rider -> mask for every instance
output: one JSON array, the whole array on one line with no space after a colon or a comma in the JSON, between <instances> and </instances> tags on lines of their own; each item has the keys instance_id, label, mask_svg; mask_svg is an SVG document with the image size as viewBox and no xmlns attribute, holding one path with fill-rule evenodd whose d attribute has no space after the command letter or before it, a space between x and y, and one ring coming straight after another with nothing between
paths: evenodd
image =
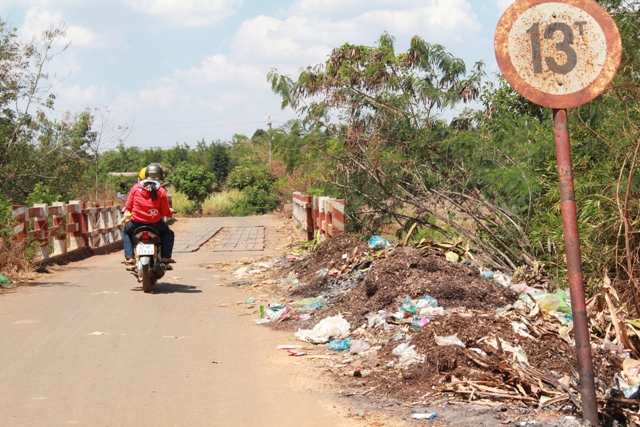
<instances>
[{"instance_id":1,"label":"rider","mask_svg":"<svg viewBox=\"0 0 640 427\"><path fill-rule=\"evenodd\" d=\"M172 218L173 212L169 206L166 192L161 184L164 177L162 167L155 163L151 163L140 172L140 181L131 188L124 210L131 212L131 218L125 226L123 236L125 256L124 264L132 265L135 263L133 250L132 233L138 226L148 225L154 228L159 232L161 239L161 252L162 262L166 264L176 262L171 258L174 242L174 233L162 219L163 217Z\"/></svg>"}]
</instances>

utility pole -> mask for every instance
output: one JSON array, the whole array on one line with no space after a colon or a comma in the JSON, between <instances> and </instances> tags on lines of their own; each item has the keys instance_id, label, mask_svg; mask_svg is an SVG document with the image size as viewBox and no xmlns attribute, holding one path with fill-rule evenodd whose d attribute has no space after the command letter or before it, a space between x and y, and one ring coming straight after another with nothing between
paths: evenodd
<instances>
[{"instance_id":1,"label":"utility pole","mask_svg":"<svg viewBox=\"0 0 640 427\"><path fill-rule=\"evenodd\" d=\"M267 124L269 128L269 164L273 163L272 162L272 137L271 133L272 127L271 116L270 114L268 115Z\"/></svg>"}]
</instances>

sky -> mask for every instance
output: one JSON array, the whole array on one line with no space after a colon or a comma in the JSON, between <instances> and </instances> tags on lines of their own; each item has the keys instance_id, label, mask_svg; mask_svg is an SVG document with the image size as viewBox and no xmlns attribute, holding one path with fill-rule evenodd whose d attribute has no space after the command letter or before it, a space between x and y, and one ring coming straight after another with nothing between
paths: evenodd
<instances>
[{"instance_id":1,"label":"sky","mask_svg":"<svg viewBox=\"0 0 640 427\"><path fill-rule=\"evenodd\" d=\"M452 54L465 60L468 70L477 61L484 60L489 78L498 71L493 48L493 37L498 20L513 0L0 0L0 18L18 29L19 36L27 40L53 25L63 23L67 26L66 40L71 46L46 65L51 93L57 95L52 119L62 120L67 112L74 114L90 108L98 118L100 130L127 128L125 146L170 148L185 143L193 147L199 141L230 141L234 134L253 135L256 129L267 129L269 117L274 128L297 116L293 110L281 110L279 97L272 92L266 78L270 70L296 78L301 69L325 62L333 48L349 43L373 46L384 31L396 38L396 52L407 50L411 36L418 35L427 42L441 44ZM104 150L114 148L118 141L105 138Z\"/></svg>"}]
</instances>

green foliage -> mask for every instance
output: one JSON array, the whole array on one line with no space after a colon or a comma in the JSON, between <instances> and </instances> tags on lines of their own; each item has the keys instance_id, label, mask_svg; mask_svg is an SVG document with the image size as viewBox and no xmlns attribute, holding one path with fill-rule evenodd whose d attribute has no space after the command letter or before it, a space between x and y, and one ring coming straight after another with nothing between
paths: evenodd
<instances>
[{"instance_id":1,"label":"green foliage","mask_svg":"<svg viewBox=\"0 0 640 427\"><path fill-rule=\"evenodd\" d=\"M177 191L184 193L188 199L196 203L200 212L200 206L209 195L213 192L215 181L215 176L205 171L204 168L183 163L178 166L168 178Z\"/></svg>"},{"instance_id":2,"label":"green foliage","mask_svg":"<svg viewBox=\"0 0 640 427\"><path fill-rule=\"evenodd\" d=\"M227 179L226 186L230 189L244 190L249 187L254 187L262 189L269 192L275 180L268 172L266 166L238 166L232 170Z\"/></svg>"},{"instance_id":3,"label":"green foliage","mask_svg":"<svg viewBox=\"0 0 640 427\"><path fill-rule=\"evenodd\" d=\"M54 202L60 201L60 196L53 194L50 188L45 184L39 181L35 186L33 190L28 197L26 203L27 206L32 206L35 204L46 204L50 205Z\"/></svg>"},{"instance_id":4,"label":"green foliage","mask_svg":"<svg viewBox=\"0 0 640 427\"><path fill-rule=\"evenodd\" d=\"M246 187L242 192L239 198L233 200L233 204L229 207L227 212L229 216L245 216L269 213L278 206L278 201L276 197L268 191L263 188L255 187Z\"/></svg>"},{"instance_id":5,"label":"green foliage","mask_svg":"<svg viewBox=\"0 0 640 427\"><path fill-rule=\"evenodd\" d=\"M12 217L12 206L11 202L0 195L0 239L8 239L13 236Z\"/></svg>"}]
</instances>

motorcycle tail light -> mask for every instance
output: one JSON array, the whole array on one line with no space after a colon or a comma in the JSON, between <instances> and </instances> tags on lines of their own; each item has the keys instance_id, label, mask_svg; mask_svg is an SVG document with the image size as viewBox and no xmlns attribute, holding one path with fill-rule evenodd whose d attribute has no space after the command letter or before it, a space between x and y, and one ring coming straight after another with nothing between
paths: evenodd
<instances>
[{"instance_id":1,"label":"motorcycle tail light","mask_svg":"<svg viewBox=\"0 0 640 427\"><path fill-rule=\"evenodd\" d=\"M140 238L142 242L147 243L150 241L150 236L148 232L144 231L143 233L142 231Z\"/></svg>"}]
</instances>

